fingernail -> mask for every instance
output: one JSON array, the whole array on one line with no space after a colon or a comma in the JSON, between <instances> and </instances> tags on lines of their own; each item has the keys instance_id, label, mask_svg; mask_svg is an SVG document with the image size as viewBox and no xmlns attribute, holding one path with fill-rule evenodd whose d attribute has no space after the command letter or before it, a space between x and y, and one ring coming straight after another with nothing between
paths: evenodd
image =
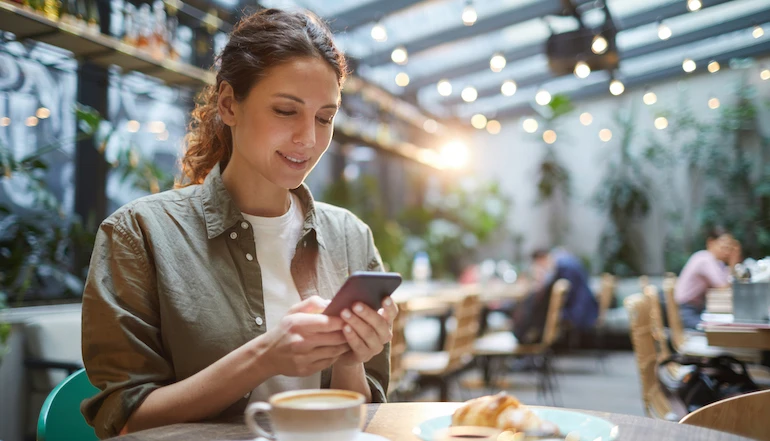
<instances>
[{"instance_id":1,"label":"fingernail","mask_svg":"<svg viewBox=\"0 0 770 441\"><path fill-rule=\"evenodd\" d=\"M386 297L388 298L385 298L384 303L386 306L390 306L393 303L390 297Z\"/></svg>"},{"instance_id":2,"label":"fingernail","mask_svg":"<svg viewBox=\"0 0 770 441\"><path fill-rule=\"evenodd\" d=\"M360 313L363 312L364 309L362 305L360 304L356 304L353 309L356 313Z\"/></svg>"},{"instance_id":3,"label":"fingernail","mask_svg":"<svg viewBox=\"0 0 770 441\"><path fill-rule=\"evenodd\" d=\"M353 330L352 329L349 325L345 325L344 327L344 331L347 333L349 333Z\"/></svg>"},{"instance_id":4,"label":"fingernail","mask_svg":"<svg viewBox=\"0 0 770 441\"><path fill-rule=\"evenodd\" d=\"M342 311L341 315L344 319L348 319L352 316L350 311L346 309Z\"/></svg>"}]
</instances>

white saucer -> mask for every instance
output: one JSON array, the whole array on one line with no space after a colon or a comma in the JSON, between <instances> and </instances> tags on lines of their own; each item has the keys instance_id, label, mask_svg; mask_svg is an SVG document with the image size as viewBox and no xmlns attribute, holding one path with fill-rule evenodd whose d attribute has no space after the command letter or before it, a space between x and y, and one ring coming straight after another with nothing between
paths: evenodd
<instances>
[{"instance_id":1,"label":"white saucer","mask_svg":"<svg viewBox=\"0 0 770 441\"><path fill-rule=\"evenodd\" d=\"M355 439L355 441L389 441L388 439L382 436L374 434L366 433L361 432Z\"/></svg>"}]
</instances>

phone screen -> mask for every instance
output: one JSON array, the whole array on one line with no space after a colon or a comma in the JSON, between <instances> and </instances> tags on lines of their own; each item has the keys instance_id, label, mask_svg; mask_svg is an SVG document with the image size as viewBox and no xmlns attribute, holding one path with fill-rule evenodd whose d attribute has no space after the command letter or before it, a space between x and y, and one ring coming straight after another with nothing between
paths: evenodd
<instances>
[{"instance_id":1,"label":"phone screen","mask_svg":"<svg viewBox=\"0 0 770 441\"><path fill-rule=\"evenodd\" d=\"M344 309L352 307L354 303L361 302L367 305L375 311L379 309L384 298L392 294L401 283L402 279L400 274L389 272L354 272L346 281L334 297L328 307L324 310L324 314L332 316L338 316Z\"/></svg>"}]
</instances>

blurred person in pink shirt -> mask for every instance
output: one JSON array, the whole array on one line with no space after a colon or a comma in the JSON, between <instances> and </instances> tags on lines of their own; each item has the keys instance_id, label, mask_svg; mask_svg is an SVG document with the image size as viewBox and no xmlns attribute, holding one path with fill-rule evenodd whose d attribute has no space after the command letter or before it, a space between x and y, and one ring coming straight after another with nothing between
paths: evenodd
<instances>
[{"instance_id":1,"label":"blurred person in pink shirt","mask_svg":"<svg viewBox=\"0 0 770 441\"><path fill-rule=\"evenodd\" d=\"M730 286L730 268L741 260L741 246L725 228L715 227L708 232L706 242L706 249L694 253L689 259L679 275L675 288L675 299L679 306L680 314L684 327L694 329L701 320L700 317L705 308L705 297L708 290L715 288L725 288Z\"/></svg>"}]
</instances>

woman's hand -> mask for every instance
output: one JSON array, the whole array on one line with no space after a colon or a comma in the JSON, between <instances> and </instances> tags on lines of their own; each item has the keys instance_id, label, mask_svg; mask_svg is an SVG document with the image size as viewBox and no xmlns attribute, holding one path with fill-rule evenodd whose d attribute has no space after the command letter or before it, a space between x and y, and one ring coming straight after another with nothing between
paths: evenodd
<instances>
[{"instance_id":1,"label":"woman's hand","mask_svg":"<svg viewBox=\"0 0 770 441\"><path fill-rule=\"evenodd\" d=\"M342 331L344 323L340 318L328 316L320 313L330 302L317 296L313 296L292 307L277 327L267 331L262 337L266 348L262 355L271 375L300 376L307 376L327 368L336 362L339 356L351 350Z\"/></svg>"},{"instance_id":2,"label":"woman's hand","mask_svg":"<svg viewBox=\"0 0 770 441\"><path fill-rule=\"evenodd\" d=\"M344 320L343 335L351 350L338 358L337 365L349 366L366 362L381 352L386 344L392 339L392 323L398 313L398 308L389 296L382 301L382 308L376 311L361 303L354 304L352 308L343 310L340 317Z\"/></svg>"}]
</instances>

